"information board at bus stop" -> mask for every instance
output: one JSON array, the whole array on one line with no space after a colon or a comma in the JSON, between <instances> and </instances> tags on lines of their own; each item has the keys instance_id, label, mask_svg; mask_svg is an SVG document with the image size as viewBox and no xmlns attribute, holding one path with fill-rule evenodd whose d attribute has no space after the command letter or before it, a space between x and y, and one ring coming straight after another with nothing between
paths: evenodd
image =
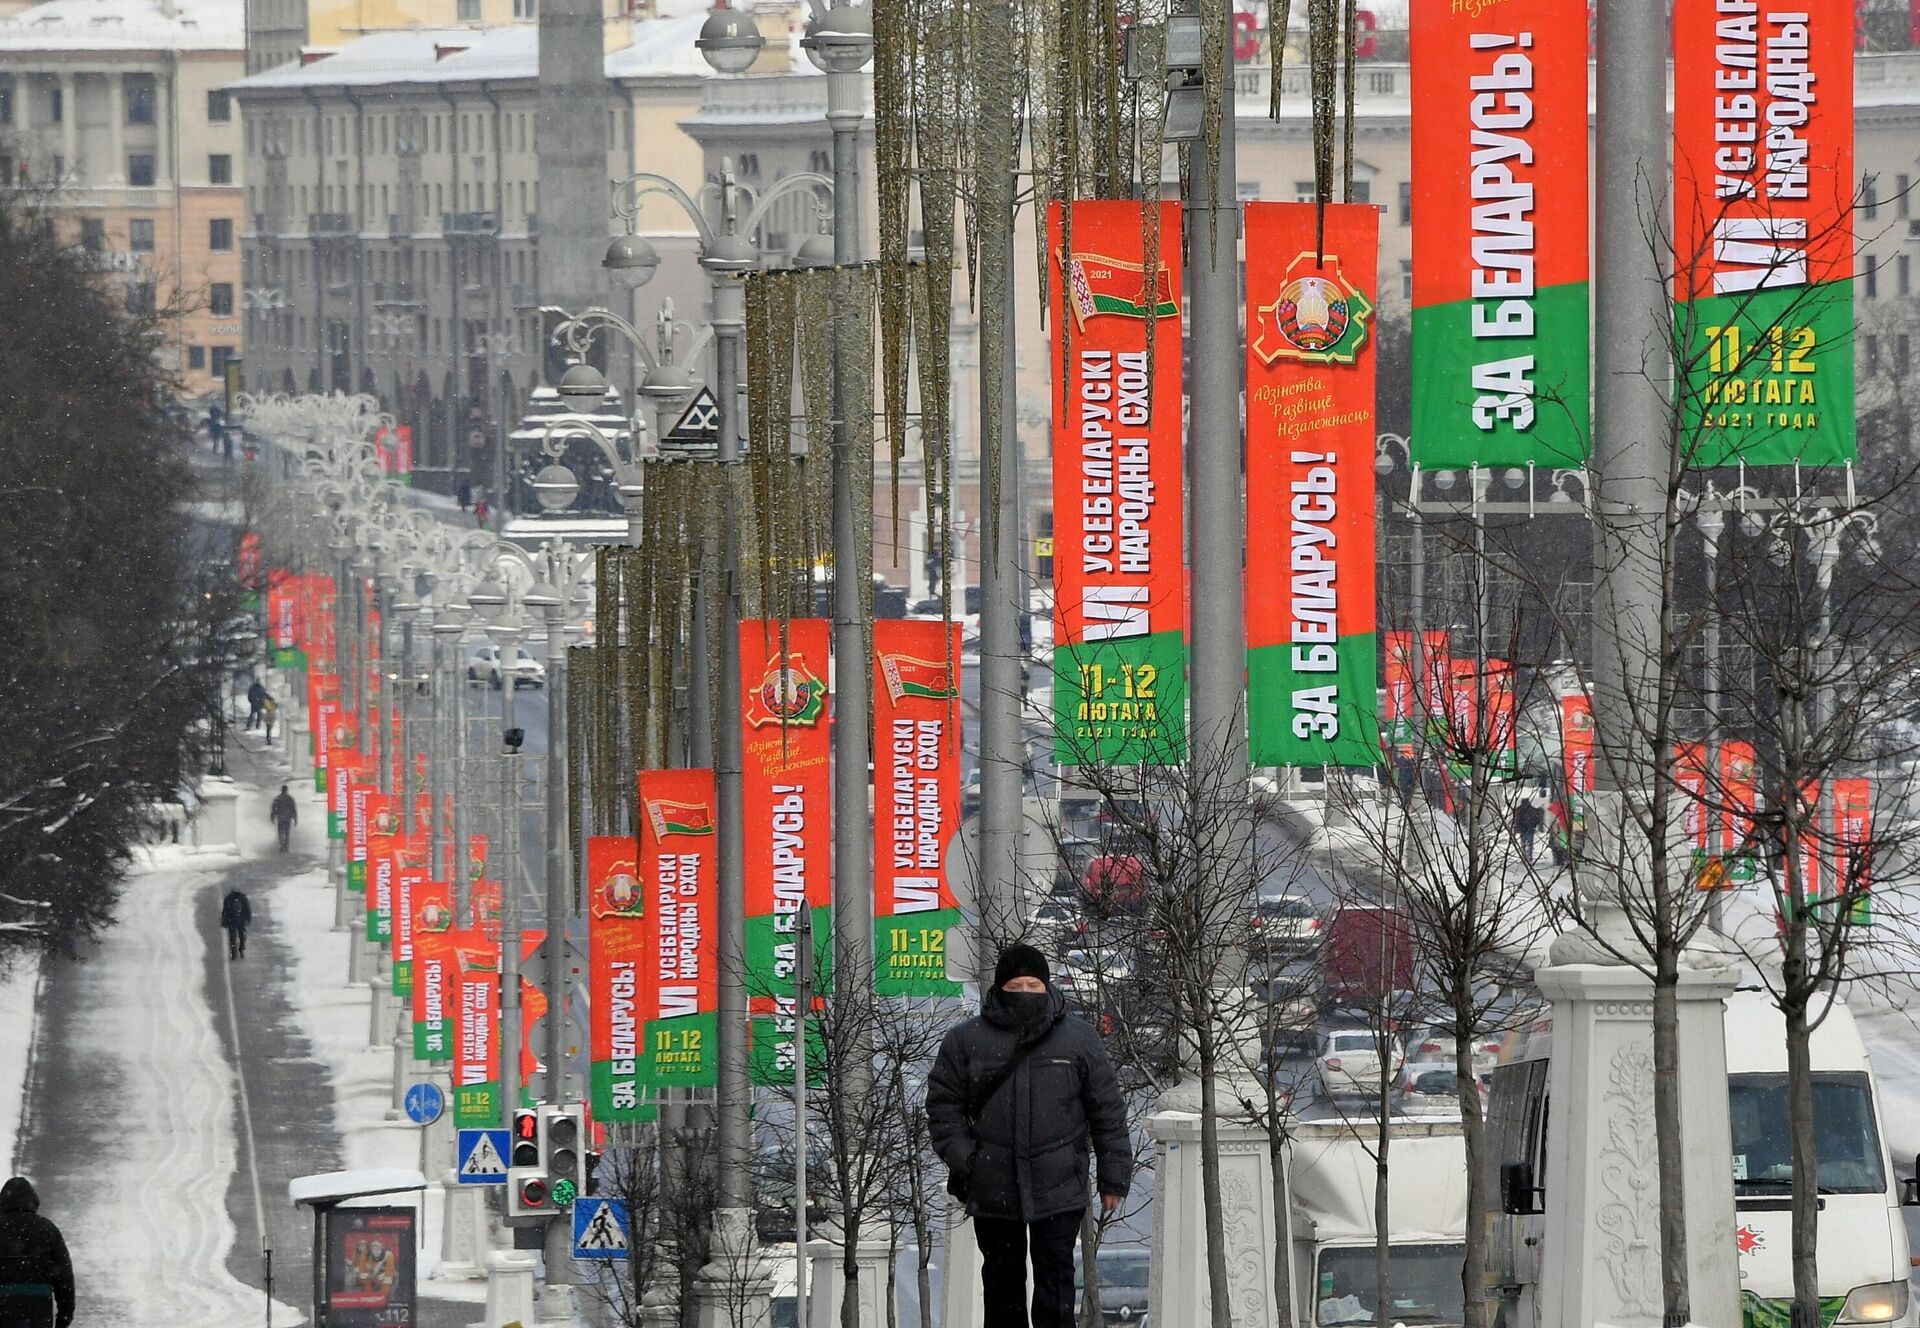
<instances>
[{"instance_id":1,"label":"information board at bus stop","mask_svg":"<svg viewBox=\"0 0 1920 1328\"><path fill-rule=\"evenodd\" d=\"M409 1207L331 1207L325 1212L325 1257L324 1280L319 1297L318 1328L402 1328L416 1323L416 1211Z\"/></svg>"}]
</instances>

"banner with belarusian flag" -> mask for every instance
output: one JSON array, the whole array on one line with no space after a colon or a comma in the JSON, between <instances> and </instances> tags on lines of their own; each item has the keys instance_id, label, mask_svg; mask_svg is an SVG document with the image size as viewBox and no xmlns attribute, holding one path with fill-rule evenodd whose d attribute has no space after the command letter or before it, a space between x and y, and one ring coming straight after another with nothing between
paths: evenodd
<instances>
[{"instance_id":1,"label":"banner with belarusian flag","mask_svg":"<svg viewBox=\"0 0 1920 1328\"><path fill-rule=\"evenodd\" d=\"M954 995L961 987L946 978L947 932L961 920L948 877L948 858L959 824L960 712L960 624L928 620L885 619L874 622L873 744L875 755L874 851L876 932L875 991L882 995Z\"/></svg>"},{"instance_id":2,"label":"banner with belarusian flag","mask_svg":"<svg viewBox=\"0 0 1920 1328\"><path fill-rule=\"evenodd\" d=\"M1590 699L1581 692L1561 696L1559 704L1562 753L1562 775L1569 803L1576 809L1584 805L1584 800L1594 787L1594 721Z\"/></svg>"},{"instance_id":3,"label":"banner with belarusian flag","mask_svg":"<svg viewBox=\"0 0 1920 1328\"><path fill-rule=\"evenodd\" d=\"M330 680L337 690L337 679L333 675L316 672L310 675L310 692L317 697L311 702L309 712L312 717L312 726L309 734L314 768L314 790L319 793L328 793L328 773L332 756L332 741L340 708L338 698L325 696L322 688L315 685ZM327 833L329 839L344 837L344 824L337 821L329 799Z\"/></svg>"},{"instance_id":4,"label":"banner with belarusian flag","mask_svg":"<svg viewBox=\"0 0 1920 1328\"><path fill-rule=\"evenodd\" d=\"M442 895L450 893L445 882L431 882L426 864L408 861L404 854L399 857L400 865L394 876L393 921L390 940L391 954L392 991L397 997L411 995L419 898L436 888Z\"/></svg>"},{"instance_id":5,"label":"banner with belarusian flag","mask_svg":"<svg viewBox=\"0 0 1920 1328\"><path fill-rule=\"evenodd\" d=\"M1244 206L1247 294L1247 554L1248 718L1251 759L1259 766L1371 766L1380 762L1375 629L1375 285L1379 213L1371 204L1327 205L1323 250L1316 249L1316 209L1302 203L1250 203Z\"/></svg>"},{"instance_id":6,"label":"banner with belarusian flag","mask_svg":"<svg viewBox=\"0 0 1920 1328\"><path fill-rule=\"evenodd\" d=\"M1721 851L1725 860L1729 885L1741 887L1753 884L1759 877L1757 844L1750 842L1754 829L1754 810L1756 803L1756 752L1750 741L1728 739L1720 744L1717 756L1717 779L1722 801Z\"/></svg>"},{"instance_id":7,"label":"banner with belarusian flag","mask_svg":"<svg viewBox=\"0 0 1920 1328\"><path fill-rule=\"evenodd\" d=\"M1842 464L1855 458L1853 266L1854 146L1854 0L1758 0L1737 6L1682 2L1673 6L1675 330L1681 347L1682 427L1690 465Z\"/></svg>"},{"instance_id":8,"label":"banner with belarusian flag","mask_svg":"<svg viewBox=\"0 0 1920 1328\"><path fill-rule=\"evenodd\" d=\"M499 1064L499 1020L500 952L475 929L455 929L444 933L444 945L453 951L453 1093L456 1128L496 1128L504 1123Z\"/></svg>"},{"instance_id":9,"label":"banner with belarusian flag","mask_svg":"<svg viewBox=\"0 0 1920 1328\"><path fill-rule=\"evenodd\" d=\"M364 934L367 941L380 944L390 944L393 936L393 908L398 874L404 865L398 853L398 837L389 835L371 836L368 842Z\"/></svg>"},{"instance_id":10,"label":"banner with belarusian flag","mask_svg":"<svg viewBox=\"0 0 1920 1328\"><path fill-rule=\"evenodd\" d=\"M810 909L817 953L830 953L832 858L830 735L827 688L830 630L826 619L746 620L739 624L742 743L742 799L745 834L745 953L750 1017L750 1066L756 1084L786 1084L791 1076L799 910ZM824 990L828 979L821 964L815 983Z\"/></svg>"},{"instance_id":11,"label":"banner with belarusian flag","mask_svg":"<svg viewBox=\"0 0 1920 1328\"><path fill-rule=\"evenodd\" d=\"M586 843L586 890L589 942L590 1073L589 1096L593 1118L600 1121L635 1121L647 1107L639 1073L644 942L642 928L646 894L638 874L635 839L620 835L593 835Z\"/></svg>"},{"instance_id":12,"label":"banner with belarusian flag","mask_svg":"<svg viewBox=\"0 0 1920 1328\"><path fill-rule=\"evenodd\" d=\"M641 953L636 975L638 987L639 1080L655 1088L704 1087L717 1083L718 935L716 924L718 867L715 781L711 770L642 770L636 779L639 811L639 877L646 908L640 923Z\"/></svg>"},{"instance_id":13,"label":"banner with belarusian flag","mask_svg":"<svg viewBox=\"0 0 1920 1328\"><path fill-rule=\"evenodd\" d=\"M1702 742L1675 743L1673 762L1673 777L1678 798L1678 828L1681 842L1690 854L1694 865L1697 885L1701 888L1713 888L1724 883L1724 872L1709 867L1712 821L1710 803L1708 747Z\"/></svg>"},{"instance_id":14,"label":"banner with belarusian flag","mask_svg":"<svg viewBox=\"0 0 1920 1328\"><path fill-rule=\"evenodd\" d=\"M1412 210L1412 461L1428 469L1529 465L1578 466L1589 448L1589 137L1587 0L1526 0L1525 5L1462 5L1453 0L1412 0L1410 15ZM1708 16L1713 6L1680 4Z\"/></svg>"},{"instance_id":15,"label":"banner with belarusian flag","mask_svg":"<svg viewBox=\"0 0 1920 1328\"><path fill-rule=\"evenodd\" d=\"M488 866L489 844L487 835L483 833L475 833L468 836L467 854L465 866L470 902L472 892L480 880L486 876Z\"/></svg>"},{"instance_id":16,"label":"banner with belarusian flag","mask_svg":"<svg viewBox=\"0 0 1920 1328\"><path fill-rule=\"evenodd\" d=\"M1418 716L1418 694L1415 684L1415 633L1402 631L1390 631L1382 634L1384 667L1385 723L1383 742L1395 756L1408 757L1413 755L1420 731Z\"/></svg>"},{"instance_id":17,"label":"banner with belarusian flag","mask_svg":"<svg viewBox=\"0 0 1920 1328\"><path fill-rule=\"evenodd\" d=\"M1180 285L1181 208L1175 203L1159 205L1160 259L1150 281L1145 272L1146 216L1142 202L1078 200L1072 206L1071 253L1065 252L1064 205L1056 202L1049 216L1048 245L1053 304L1054 698L1056 760L1069 765L1173 764L1185 759L1185 622ZM1149 361L1149 314L1155 330Z\"/></svg>"},{"instance_id":18,"label":"banner with belarusian flag","mask_svg":"<svg viewBox=\"0 0 1920 1328\"><path fill-rule=\"evenodd\" d=\"M1856 925L1870 925L1872 918L1870 893L1872 886L1872 788L1870 779L1862 777L1843 777L1832 780L1834 867L1832 893L1845 902L1847 909L1846 922Z\"/></svg>"},{"instance_id":19,"label":"banner with belarusian flag","mask_svg":"<svg viewBox=\"0 0 1920 1328\"><path fill-rule=\"evenodd\" d=\"M443 883L425 881L413 891L410 988L414 1057L421 1060L447 1060L452 1056L450 1010L457 960L456 937L450 893Z\"/></svg>"}]
</instances>

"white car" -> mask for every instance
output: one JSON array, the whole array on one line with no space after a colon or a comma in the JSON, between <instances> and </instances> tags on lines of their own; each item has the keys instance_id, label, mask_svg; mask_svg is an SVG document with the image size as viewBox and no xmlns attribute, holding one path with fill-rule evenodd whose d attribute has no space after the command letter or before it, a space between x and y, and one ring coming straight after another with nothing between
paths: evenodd
<instances>
[{"instance_id":1,"label":"white car","mask_svg":"<svg viewBox=\"0 0 1920 1328\"><path fill-rule=\"evenodd\" d=\"M1436 1028L1430 1028L1423 1032L1408 1048L1408 1053L1414 1061L1444 1061L1449 1069L1454 1067L1457 1041L1452 1033ZM1491 1074L1500 1057L1501 1043L1496 1038L1484 1037L1473 1048L1472 1063L1475 1076L1483 1081Z\"/></svg>"},{"instance_id":2,"label":"white car","mask_svg":"<svg viewBox=\"0 0 1920 1328\"><path fill-rule=\"evenodd\" d=\"M470 682L483 681L498 690L503 684L502 658L499 649L490 642L470 647L467 665L467 676ZM510 670L516 687L542 687L546 679L545 667L540 661L520 647L514 646Z\"/></svg>"},{"instance_id":3,"label":"white car","mask_svg":"<svg viewBox=\"0 0 1920 1328\"><path fill-rule=\"evenodd\" d=\"M1365 1028L1345 1028L1331 1031L1323 1038L1318 1057L1318 1072L1323 1095L1329 1099L1378 1097L1384 1079L1389 1083L1399 1074L1406 1056L1396 1038L1387 1037L1388 1066L1383 1076L1380 1042L1373 1031Z\"/></svg>"},{"instance_id":4,"label":"white car","mask_svg":"<svg viewBox=\"0 0 1920 1328\"><path fill-rule=\"evenodd\" d=\"M1458 1116L1460 1109L1455 1068L1449 1060L1416 1060L1408 1062L1399 1079L1396 1109L1402 1115L1429 1116Z\"/></svg>"},{"instance_id":5,"label":"white car","mask_svg":"<svg viewBox=\"0 0 1920 1328\"><path fill-rule=\"evenodd\" d=\"M1257 946L1279 950L1301 951L1313 948L1321 939L1323 923L1309 900L1301 895L1281 893L1263 893L1258 897L1250 924Z\"/></svg>"},{"instance_id":6,"label":"white car","mask_svg":"<svg viewBox=\"0 0 1920 1328\"><path fill-rule=\"evenodd\" d=\"M1061 901L1047 901L1039 904L1025 916L1023 930L1025 934L1049 943L1071 939L1086 931L1086 921L1072 905Z\"/></svg>"}]
</instances>

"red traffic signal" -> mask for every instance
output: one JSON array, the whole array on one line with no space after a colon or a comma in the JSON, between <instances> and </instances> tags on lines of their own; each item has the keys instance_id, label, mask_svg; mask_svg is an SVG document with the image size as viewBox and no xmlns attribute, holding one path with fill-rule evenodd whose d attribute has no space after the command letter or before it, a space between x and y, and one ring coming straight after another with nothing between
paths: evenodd
<instances>
[{"instance_id":1,"label":"red traffic signal","mask_svg":"<svg viewBox=\"0 0 1920 1328\"><path fill-rule=\"evenodd\" d=\"M536 1110L521 1110L515 1112L513 1119L510 1167L536 1167L540 1166L539 1117Z\"/></svg>"}]
</instances>

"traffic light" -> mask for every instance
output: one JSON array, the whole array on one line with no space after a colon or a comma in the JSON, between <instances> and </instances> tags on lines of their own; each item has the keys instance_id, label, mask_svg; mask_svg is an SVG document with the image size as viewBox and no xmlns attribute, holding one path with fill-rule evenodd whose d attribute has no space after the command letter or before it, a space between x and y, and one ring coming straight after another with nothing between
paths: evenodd
<instances>
[{"instance_id":1,"label":"traffic light","mask_svg":"<svg viewBox=\"0 0 1920 1328\"><path fill-rule=\"evenodd\" d=\"M552 1196L552 1181L544 1161L540 1113L536 1110L525 1109L514 1112L511 1133L507 1192L509 1217L549 1217L556 1211Z\"/></svg>"},{"instance_id":2,"label":"traffic light","mask_svg":"<svg viewBox=\"0 0 1920 1328\"><path fill-rule=\"evenodd\" d=\"M545 1105L540 1108L540 1164L548 1179L550 1201L555 1208L565 1208L587 1189L587 1145L584 1107L578 1103L562 1105Z\"/></svg>"}]
</instances>

